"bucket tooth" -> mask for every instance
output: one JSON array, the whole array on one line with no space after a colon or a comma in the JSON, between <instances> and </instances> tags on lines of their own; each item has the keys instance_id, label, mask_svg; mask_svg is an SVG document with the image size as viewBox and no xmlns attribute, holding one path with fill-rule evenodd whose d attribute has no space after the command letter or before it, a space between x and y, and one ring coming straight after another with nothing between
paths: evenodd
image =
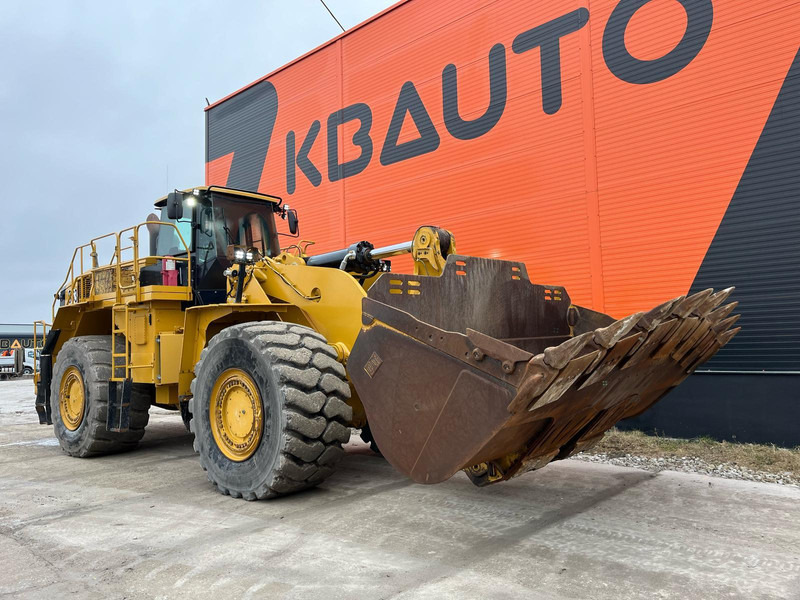
<instances>
[{"instance_id":1,"label":"bucket tooth","mask_svg":"<svg viewBox=\"0 0 800 600\"><path fill-rule=\"evenodd\" d=\"M682 300L683 296L667 301L643 314L636 325L643 330L648 331L652 331L666 318L671 314L672 307L678 302Z\"/></svg>"},{"instance_id":2,"label":"bucket tooth","mask_svg":"<svg viewBox=\"0 0 800 600\"><path fill-rule=\"evenodd\" d=\"M627 337L621 340L611 349L607 353L603 358L601 363L597 365L582 384L579 389L583 389L605 379L608 374L630 353L632 349L640 340L640 336L644 334L638 333Z\"/></svg>"},{"instance_id":3,"label":"bucket tooth","mask_svg":"<svg viewBox=\"0 0 800 600\"><path fill-rule=\"evenodd\" d=\"M666 340L670 335L679 325L680 319L674 318L670 318L657 326L653 331L649 333L644 341L637 346L631 354L630 358L622 365L621 369L626 370L631 368L643 361L651 357L656 348Z\"/></svg>"},{"instance_id":4,"label":"bucket tooth","mask_svg":"<svg viewBox=\"0 0 800 600\"><path fill-rule=\"evenodd\" d=\"M661 346L655 352L652 356L655 359L662 359L670 355L677 346L692 333L700 320L699 318L691 317L683 319L679 319L679 324L664 340Z\"/></svg>"},{"instance_id":5,"label":"bucket tooth","mask_svg":"<svg viewBox=\"0 0 800 600\"><path fill-rule=\"evenodd\" d=\"M715 310L709 314L707 318L710 322L715 323L723 319L729 315L738 305L738 301L735 301Z\"/></svg>"},{"instance_id":6,"label":"bucket tooth","mask_svg":"<svg viewBox=\"0 0 800 600\"><path fill-rule=\"evenodd\" d=\"M565 366L558 376L541 396L532 403L528 409L530 411L540 408L559 399L586 370L595 359L599 349L571 361Z\"/></svg>"},{"instance_id":7,"label":"bucket tooth","mask_svg":"<svg viewBox=\"0 0 800 600\"><path fill-rule=\"evenodd\" d=\"M648 339L650 334L670 316L673 308L676 304L684 299L684 296L679 296L658 306L644 314L635 327L646 335L641 336L638 342L631 349L629 353L632 356Z\"/></svg>"},{"instance_id":8,"label":"bucket tooth","mask_svg":"<svg viewBox=\"0 0 800 600\"><path fill-rule=\"evenodd\" d=\"M604 328L595 329L593 339L596 343L604 348L609 349L612 347L630 331L642 317L644 313L639 312L619 320Z\"/></svg>"},{"instance_id":9,"label":"bucket tooth","mask_svg":"<svg viewBox=\"0 0 800 600\"><path fill-rule=\"evenodd\" d=\"M712 287L687 297L680 303L676 307L673 311L673 314L680 317L687 317L705 301L713 292Z\"/></svg>"},{"instance_id":10,"label":"bucket tooth","mask_svg":"<svg viewBox=\"0 0 800 600\"><path fill-rule=\"evenodd\" d=\"M704 335L679 361L682 366L687 368L695 362L708 351L717 343L717 337L710 324L706 323L706 332Z\"/></svg>"},{"instance_id":11,"label":"bucket tooth","mask_svg":"<svg viewBox=\"0 0 800 600\"><path fill-rule=\"evenodd\" d=\"M733 286L722 290L721 290L711 295L698 309L698 313L704 316L719 306L728 298L735 288Z\"/></svg>"},{"instance_id":12,"label":"bucket tooth","mask_svg":"<svg viewBox=\"0 0 800 600\"><path fill-rule=\"evenodd\" d=\"M689 353L696 349L701 341L707 334L712 325L705 320L701 320L699 325L679 344L672 354L673 359L679 362Z\"/></svg>"},{"instance_id":13,"label":"bucket tooth","mask_svg":"<svg viewBox=\"0 0 800 600\"><path fill-rule=\"evenodd\" d=\"M706 362L717 353L721 346L719 342L715 337L701 352L697 354L686 370L688 374L693 373L698 367Z\"/></svg>"},{"instance_id":14,"label":"bucket tooth","mask_svg":"<svg viewBox=\"0 0 800 600\"><path fill-rule=\"evenodd\" d=\"M716 339L710 347L706 349L704 353L687 369L687 373L692 373L701 365L708 361L740 331L742 327L737 327L716 335Z\"/></svg>"},{"instance_id":15,"label":"bucket tooth","mask_svg":"<svg viewBox=\"0 0 800 600\"><path fill-rule=\"evenodd\" d=\"M726 345L730 340L738 334L742 327L736 327L738 328L731 329L722 334L718 336L718 340L721 347Z\"/></svg>"},{"instance_id":16,"label":"bucket tooth","mask_svg":"<svg viewBox=\"0 0 800 600\"><path fill-rule=\"evenodd\" d=\"M701 365L708 361L740 331L742 327L736 327L738 328L728 330L721 334L717 334L713 342L708 346L706 346L702 352L687 369L687 373L691 374Z\"/></svg>"},{"instance_id":17,"label":"bucket tooth","mask_svg":"<svg viewBox=\"0 0 800 600\"><path fill-rule=\"evenodd\" d=\"M516 394L507 407L508 413L513 414L528 407L532 401L543 393L553 382L558 376L560 371L549 366L544 360L543 354L539 354L530 360L528 364L522 381L518 387Z\"/></svg>"},{"instance_id":18,"label":"bucket tooth","mask_svg":"<svg viewBox=\"0 0 800 600\"><path fill-rule=\"evenodd\" d=\"M570 339L555 347L549 347L544 350L544 362L551 367L558 369L563 369L572 359L580 354L583 349L593 336L593 332L588 332Z\"/></svg>"},{"instance_id":19,"label":"bucket tooth","mask_svg":"<svg viewBox=\"0 0 800 600\"><path fill-rule=\"evenodd\" d=\"M720 321L713 325L714 331L718 333L722 333L728 330L734 324L738 321L741 315L737 314Z\"/></svg>"}]
</instances>

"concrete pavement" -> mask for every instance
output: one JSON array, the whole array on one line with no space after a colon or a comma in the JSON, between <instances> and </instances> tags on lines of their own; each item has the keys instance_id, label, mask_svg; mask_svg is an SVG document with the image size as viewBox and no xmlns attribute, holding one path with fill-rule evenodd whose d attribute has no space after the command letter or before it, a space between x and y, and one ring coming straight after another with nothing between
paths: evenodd
<instances>
[{"instance_id":1,"label":"concrete pavement","mask_svg":"<svg viewBox=\"0 0 800 600\"><path fill-rule=\"evenodd\" d=\"M412 484L359 443L352 443L339 471L315 491L277 500L251 503L216 494L200 467L179 417L156 408L141 448L128 454L82 460L64 456L53 437L51 427L37 425L30 381L0 382L0 598L321 598L582 598L602 599L641 598L800 598L800 489L669 472L656 473L566 460L508 483L477 489L461 474L438 486Z\"/></svg>"}]
</instances>

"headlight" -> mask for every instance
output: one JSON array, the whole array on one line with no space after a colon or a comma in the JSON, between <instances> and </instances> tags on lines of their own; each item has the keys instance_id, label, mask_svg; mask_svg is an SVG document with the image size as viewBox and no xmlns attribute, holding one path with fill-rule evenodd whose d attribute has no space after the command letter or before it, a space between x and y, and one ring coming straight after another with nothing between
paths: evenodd
<instances>
[{"instance_id":1,"label":"headlight","mask_svg":"<svg viewBox=\"0 0 800 600\"><path fill-rule=\"evenodd\" d=\"M234 252L234 256L235 260L240 261L244 260L245 258L245 251L242 249L236 249Z\"/></svg>"},{"instance_id":2,"label":"headlight","mask_svg":"<svg viewBox=\"0 0 800 600\"><path fill-rule=\"evenodd\" d=\"M246 253L245 257L248 262L252 262L254 258L254 256L253 252L248 250Z\"/></svg>"}]
</instances>

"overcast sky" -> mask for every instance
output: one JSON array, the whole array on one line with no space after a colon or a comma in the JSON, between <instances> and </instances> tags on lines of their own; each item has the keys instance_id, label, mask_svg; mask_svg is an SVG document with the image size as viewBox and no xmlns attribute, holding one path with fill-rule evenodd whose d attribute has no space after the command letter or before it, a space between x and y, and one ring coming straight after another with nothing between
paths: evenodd
<instances>
[{"instance_id":1,"label":"overcast sky","mask_svg":"<svg viewBox=\"0 0 800 600\"><path fill-rule=\"evenodd\" d=\"M212 103L341 33L318 0L263 0L159 2L140 0L132 2L50 0L46 2L4 0L0 14L3 34L0 38L0 170L4 192L0 222L3 250L0 267L0 323L27 323L49 317L53 294L63 280L73 249L92 238L142 221L151 210L153 201L170 190L204 183L204 112L206 96ZM325 0L346 29L395 3L391 0Z\"/></svg>"}]
</instances>

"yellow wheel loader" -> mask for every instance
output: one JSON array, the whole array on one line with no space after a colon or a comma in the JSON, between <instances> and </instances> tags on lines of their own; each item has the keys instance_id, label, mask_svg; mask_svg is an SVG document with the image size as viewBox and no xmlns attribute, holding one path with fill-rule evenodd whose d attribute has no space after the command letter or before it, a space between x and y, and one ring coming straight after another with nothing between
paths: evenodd
<instances>
[{"instance_id":1,"label":"yellow wheel loader","mask_svg":"<svg viewBox=\"0 0 800 600\"><path fill-rule=\"evenodd\" d=\"M564 287L531 283L523 263L457 255L453 233L434 227L420 227L410 242L379 248L363 241L336 252L308 256L306 243L281 249L275 219L287 219L290 232L297 236L297 214L276 197L221 187L199 187L171 193L155 204L160 214L121 232L96 238L75 250L66 277L55 296L52 325L46 333L35 377L40 422L53 425L63 451L81 457L130 449L144 436L150 405L178 411L194 435L194 447L209 478L222 493L253 500L287 494L317 485L333 472L354 427L398 470L420 484L442 482L461 470L479 487L508 479L592 446L619 420L645 411L736 335L734 303L722 305L733 289L707 290L619 320L573 304ZM411 253L414 274L391 273L391 257Z\"/></svg>"}]
</instances>

